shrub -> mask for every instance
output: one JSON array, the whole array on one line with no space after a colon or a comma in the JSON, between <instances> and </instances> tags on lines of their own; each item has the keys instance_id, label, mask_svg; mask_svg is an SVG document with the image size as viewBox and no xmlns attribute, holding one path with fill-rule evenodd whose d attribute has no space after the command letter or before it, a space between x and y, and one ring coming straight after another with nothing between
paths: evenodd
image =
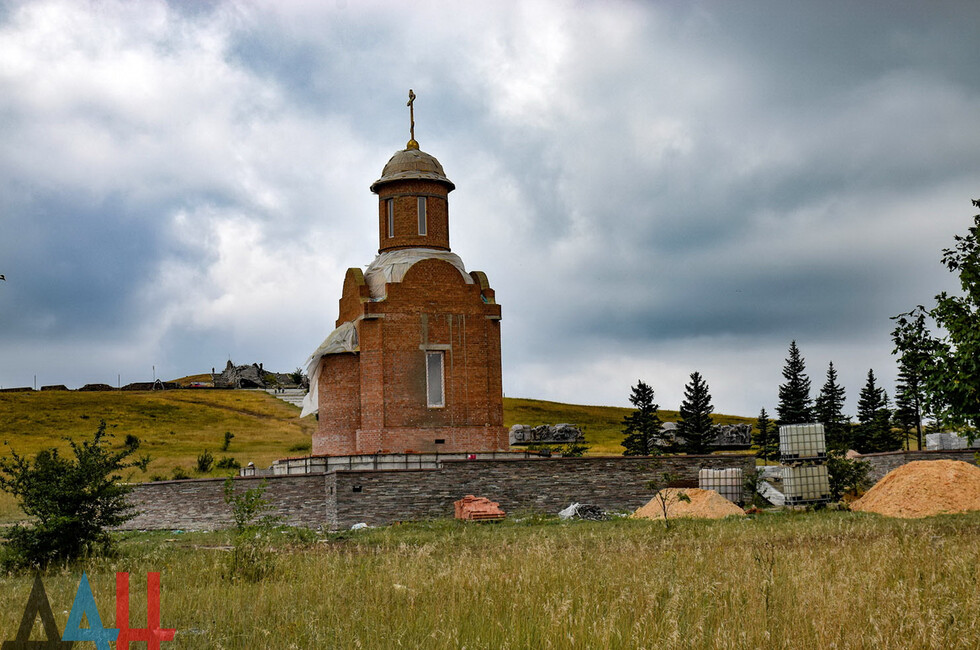
<instances>
[{"instance_id":1,"label":"shrub","mask_svg":"<svg viewBox=\"0 0 980 650\"><path fill-rule=\"evenodd\" d=\"M838 501L848 492L856 493L867 487L868 477L872 466L866 461L848 459L842 453L829 453L827 463L829 483L832 500Z\"/></svg>"},{"instance_id":2,"label":"shrub","mask_svg":"<svg viewBox=\"0 0 980 650\"><path fill-rule=\"evenodd\" d=\"M190 474L182 467L177 466L173 469L171 479L174 480L182 480L191 478Z\"/></svg>"},{"instance_id":3,"label":"shrub","mask_svg":"<svg viewBox=\"0 0 980 650\"><path fill-rule=\"evenodd\" d=\"M299 443L289 447L287 451L294 452L305 452L311 450L311 443Z\"/></svg>"},{"instance_id":4,"label":"shrub","mask_svg":"<svg viewBox=\"0 0 980 650\"><path fill-rule=\"evenodd\" d=\"M217 461L215 465L216 469L238 469L242 466L235 458L226 456Z\"/></svg>"},{"instance_id":5,"label":"shrub","mask_svg":"<svg viewBox=\"0 0 980 650\"><path fill-rule=\"evenodd\" d=\"M105 420L100 423L92 440L83 440L80 444L68 438L73 458L63 457L56 448L40 450L33 460L21 456L11 449L11 456L0 458L0 488L16 497L22 510L32 520L29 526L16 525L6 531L7 543L7 562L14 565L42 567L54 561L70 561L87 554L111 552L113 540L107 531L132 517L126 497L131 488L118 483L121 470L133 465L126 460L138 447L138 441L116 450L109 450Z\"/></svg>"},{"instance_id":6,"label":"shrub","mask_svg":"<svg viewBox=\"0 0 980 650\"><path fill-rule=\"evenodd\" d=\"M230 445L231 440L236 436L227 430L224 434L224 439L222 447L221 446L221 451L227 451Z\"/></svg>"},{"instance_id":7,"label":"shrub","mask_svg":"<svg viewBox=\"0 0 980 650\"><path fill-rule=\"evenodd\" d=\"M197 457L197 471L201 473L208 473L211 469L214 463L214 456L207 450L206 450Z\"/></svg>"},{"instance_id":8,"label":"shrub","mask_svg":"<svg viewBox=\"0 0 980 650\"><path fill-rule=\"evenodd\" d=\"M150 454L142 454L132 463L134 467L139 468L144 474L147 470L152 458Z\"/></svg>"},{"instance_id":9,"label":"shrub","mask_svg":"<svg viewBox=\"0 0 980 650\"><path fill-rule=\"evenodd\" d=\"M272 507L263 496L268 484L263 480L258 487L247 489L236 495L233 479L227 478L224 485L224 500L231 508L235 522L236 534L226 576L233 580L241 579L251 582L258 582L275 569L275 556L269 549L269 545L266 539L279 518L266 514Z\"/></svg>"}]
</instances>

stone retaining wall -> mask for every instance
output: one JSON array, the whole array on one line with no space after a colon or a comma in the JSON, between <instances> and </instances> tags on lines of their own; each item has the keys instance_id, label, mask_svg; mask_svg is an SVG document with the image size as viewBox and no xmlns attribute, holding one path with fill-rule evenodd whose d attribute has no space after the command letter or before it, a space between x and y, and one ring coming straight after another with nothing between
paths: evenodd
<instances>
[{"instance_id":1,"label":"stone retaining wall","mask_svg":"<svg viewBox=\"0 0 980 650\"><path fill-rule=\"evenodd\" d=\"M556 513L574 502L593 504L608 510L634 510L649 501L654 494L646 485L666 472L676 475L679 484L696 486L698 471L703 468L714 469L738 467L747 472L754 469L756 459L749 455L705 455L707 456L557 458L548 460L506 461L447 461L440 470L362 471L338 471L328 476L328 492L334 491L336 509L330 521L332 528L346 528L357 522L381 525L399 521L453 516L453 502L468 494L486 497L496 502L509 514L522 510Z\"/></svg>"},{"instance_id":2,"label":"stone retaining wall","mask_svg":"<svg viewBox=\"0 0 980 650\"><path fill-rule=\"evenodd\" d=\"M138 484L130 497L130 502L140 514L121 527L126 530L159 529L209 530L234 526L231 509L224 501L224 479L192 479ZM236 493L259 486L265 479L267 487L265 495L272 506L272 514L282 517L283 522L290 525L314 528L322 526L327 519L327 504L324 474L312 474L303 476L275 476L264 478L233 478Z\"/></svg>"},{"instance_id":3,"label":"stone retaining wall","mask_svg":"<svg viewBox=\"0 0 980 650\"><path fill-rule=\"evenodd\" d=\"M909 462L918 461L941 460L947 459L956 460L977 464L975 454L976 450L967 449L963 450L935 450L884 452L860 455L859 459L870 463L872 467L869 479L872 483L876 483L890 471Z\"/></svg>"},{"instance_id":4,"label":"stone retaining wall","mask_svg":"<svg viewBox=\"0 0 980 650\"><path fill-rule=\"evenodd\" d=\"M453 516L453 502L468 494L490 498L510 514L523 509L554 513L574 502L594 504L608 510L634 510L654 496L646 484L667 472L677 476L677 484L695 486L699 469L742 468L744 473L754 469L756 459L749 455L708 455L704 456L559 458L528 460L465 460L444 462L440 469L404 470L340 470L330 473L267 477L266 497L288 525L342 529L361 522L379 526L401 521ZM223 479L191 479L137 485L131 500L141 514L126 524L125 529L168 529L205 530L231 526L230 508L223 501ZM262 478L234 478L237 491L260 485Z\"/></svg>"}]
</instances>

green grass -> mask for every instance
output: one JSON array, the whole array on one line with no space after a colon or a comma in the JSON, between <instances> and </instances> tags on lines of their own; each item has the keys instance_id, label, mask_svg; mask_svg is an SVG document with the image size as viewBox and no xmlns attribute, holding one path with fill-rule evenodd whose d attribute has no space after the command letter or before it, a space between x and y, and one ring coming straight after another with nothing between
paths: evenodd
<instances>
[{"instance_id":1,"label":"green grass","mask_svg":"<svg viewBox=\"0 0 980 650\"><path fill-rule=\"evenodd\" d=\"M177 629L176 639L163 648L796 648L976 648L980 626L973 609L980 598L980 513L913 520L891 520L857 513L827 512L759 516L751 520L679 521L669 530L652 521L561 522L549 517L482 525L443 520L320 537L320 541L303 541L294 533L274 533L276 570L258 585L225 579L230 534L141 533L124 536L119 556L46 572L43 578L59 629L63 629L82 570L87 571L104 622L113 620L115 571L131 571L131 618L134 627L145 622L144 572L161 572L161 624ZM12 639L28 597L31 574L0 576L0 637Z\"/></svg>"},{"instance_id":2,"label":"green grass","mask_svg":"<svg viewBox=\"0 0 980 650\"><path fill-rule=\"evenodd\" d=\"M545 424L572 423L583 429L590 455L619 455L625 450L621 445L622 437L622 421L625 416L632 413L633 409L619 407L576 405L539 400L516 398L504 398L504 425L509 428L515 424L523 424L534 426ZM717 424L754 423L754 419L747 417L713 414L713 421ZM679 416L678 411L660 410L659 415L662 421L676 421Z\"/></svg>"}]
</instances>

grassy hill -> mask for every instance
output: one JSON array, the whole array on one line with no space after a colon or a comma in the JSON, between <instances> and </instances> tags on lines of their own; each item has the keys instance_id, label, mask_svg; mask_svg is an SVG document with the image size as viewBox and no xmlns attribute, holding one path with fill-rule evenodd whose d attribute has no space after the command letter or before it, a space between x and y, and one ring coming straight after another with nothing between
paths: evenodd
<instances>
[{"instance_id":1,"label":"grassy hill","mask_svg":"<svg viewBox=\"0 0 980 650\"><path fill-rule=\"evenodd\" d=\"M258 466L268 466L273 460L288 455L300 455L309 451L310 439L316 423L312 418L298 419L298 409L261 391L180 390L176 391L46 392L0 393L0 438L21 454L32 454L41 448L53 446L67 447L63 437L92 436L102 418L120 443L128 435L137 435L143 442L139 453L149 453L153 458L147 473L136 473L132 480L145 480L154 475L170 476L175 466L191 473L199 454L208 449L217 459L225 455L233 457L243 464L252 461ZM220 451L226 431L234 435L227 453Z\"/></svg>"},{"instance_id":2,"label":"grassy hill","mask_svg":"<svg viewBox=\"0 0 980 650\"><path fill-rule=\"evenodd\" d=\"M178 391L69 392L57 391L13 393L0 393L0 440L7 442L20 453L32 454L42 448L54 445L66 447L63 437L91 436L101 419L106 420L110 432L122 439L127 435L137 435L143 442L140 453L149 453L153 458L146 476L135 476L135 480L144 480L152 475L169 475L176 466L192 473L198 454L207 449L216 456L229 455L244 463L251 461L262 467L283 456L300 455L309 451L310 438L316 424L312 417L298 419L298 409L261 391L182 390ZM507 428L517 423L529 425L571 423L583 428L592 454L621 454L622 420L632 409L616 407L577 405L530 399L504 398L504 417ZM748 418L719 415L714 418L718 423L751 422ZM219 451L226 431L235 435L227 452ZM677 411L660 411L663 420L676 420Z\"/></svg>"}]
</instances>

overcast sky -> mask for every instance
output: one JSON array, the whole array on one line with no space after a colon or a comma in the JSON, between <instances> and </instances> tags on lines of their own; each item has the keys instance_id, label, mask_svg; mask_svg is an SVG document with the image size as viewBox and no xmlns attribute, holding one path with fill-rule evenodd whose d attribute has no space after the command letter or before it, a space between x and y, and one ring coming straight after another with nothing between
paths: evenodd
<instances>
[{"instance_id":1,"label":"overcast sky","mask_svg":"<svg viewBox=\"0 0 980 650\"><path fill-rule=\"evenodd\" d=\"M390 156L408 141L407 92L415 89L416 140L440 161L458 189L451 194L451 244L470 270L485 270L501 304L505 395L626 406L631 385L641 378L653 387L662 408L677 408L691 371L706 377L718 412L748 415L774 409L788 344L798 341L816 392L832 359L848 392L849 414L870 367L894 393L889 318L957 285L940 263L941 250L971 224L971 198L980 198L980 2L928 2L496 2L490 3L376 2L0 2L0 274L0 385L115 383L185 376L236 361L288 372L300 365L333 328L346 267L367 265L377 253L376 197L368 189Z\"/></svg>"}]
</instances>

